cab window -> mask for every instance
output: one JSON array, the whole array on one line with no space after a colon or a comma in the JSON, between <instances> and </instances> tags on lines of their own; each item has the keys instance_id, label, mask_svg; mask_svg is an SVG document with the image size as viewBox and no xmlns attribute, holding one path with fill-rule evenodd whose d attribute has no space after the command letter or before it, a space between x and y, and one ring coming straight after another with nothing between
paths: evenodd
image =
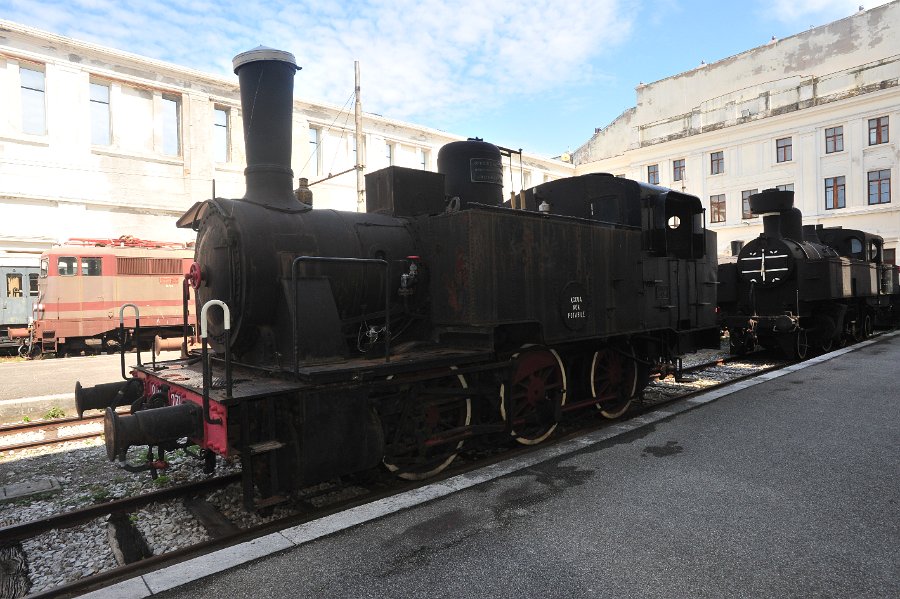
<instances>
[{"instance_id":1,"label":"cab window","mask_svg":"<svg viewBox=\"0 0 900 599\"><path fill-rule=\"evenodd\" d=\"M869 245L869 253L868 260L872 262L881 263L881 248L879 242L876 240L872 240Z\"/></svg>"},{"instance_id":2,"label":"cab window","mask_svg":"<svg viewBox=\"0 0 900 599\"><path fill-rule=\"evenodd\" d=\"M856 237L852 237L850 240L850 251L851 255L859 257L862 252L863 248L862 242Z\"/></svg>"},{"instance_id":3,"label":"cab window","mask_svg":"<svg viewBox=\"0 0 900 599\"><path fill-rule=\"evenodd\" d=\"M60 257L58 260L58 271L60 276L75 276L77 273L77 259L74 257Z\"/></svg>"},{"instance_id":4,"label":"cab window","mask_svg":"<svg viewBox=\"0 0 900 599\"><path fill-rule=\"evenodd\" d=\"M49 266L49 262L47 258L42 258L40 264L40 278L46 278L48 274Z\"/></svg>"},{"instance_id":5,"label":"cab window","mask_svg":"<svg viewBox=\"0 0 900 599\"><path fill-rule=\"evenodd\" d=\"M82 276L100 276L102 272L102 259L99 257L83 257L81 260L81 272Z\"/></svg>"},{"instance_id":6,"label":"cab window","mask_svg":"<svg viewBox=\"0 0 900 599\"><path fill-rule=\"evenodd\" d=\"M23 294L22 289L23 278L21 274L17 273L11 273L6 275L6 285L7 297L22 297Z\"/></svg>"}]
</instances>

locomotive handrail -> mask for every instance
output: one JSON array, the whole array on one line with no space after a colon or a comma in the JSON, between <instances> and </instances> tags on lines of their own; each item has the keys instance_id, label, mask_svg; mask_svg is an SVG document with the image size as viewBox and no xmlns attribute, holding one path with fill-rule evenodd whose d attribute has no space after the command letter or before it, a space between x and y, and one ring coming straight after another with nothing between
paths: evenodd
<instances>
[{"instance_id":1,"label":"locomotive handrail","mask_svg":"<svg viewBox=\"0 0 900 599\"><path fill-rule=\"evenodd\" d=\"M390 362L390 264L387 260L377 259L309 256L298 256L291 262L291 281L293 309L292 314L294 357L294 374L299 376L299 320L297 314L297 267L300 262L312 262L358 264L375 264L383 266L385 271L385 362Z\"/></svg>"},{"instance_id":2,"label":"locomotive handrail","mask_svg":"<svg viewBox=\"0 0 900 599\"><path fill-rule=\"evenodd\" d=\"M139 340L136 344L137 362L138 367L142 365L140 353L139 333L140 327L140 320L139 307L135 304L131 303L127 303L120 307L120 345L121 367L121 373L124 380L130 380L125 371L125 347L126 343L124 323L124 312L127 307L133 307L135 314L135 338Z\"/></svg>"},{"instance_id":3,"label":"locomotive handrail","mask_svg":"<svg viewBox=\"0 0 900 599\"><path fill-rule=\"evenodd\" d=\"M188 346L189 313L190 291L190 283L187 277L185 277L182 282L182 309L183 323L182 336L181 357L185 359L188 355Z\"/></svg>"},{"instance_id":4,"label":"locomotive handrail","mask_svg":"<svg viewBox=\"0 0 900 599\"><path fill-rule=\"evenodd\" d=\"M230 341L228 333L230 329L230 309L223 301L214 299L206 302L202 307L200 317L201 338L202 342L201 349L203 368L203 393L202 397L204 421L209 424L222 424L221 418L213 419L209 417L209 394L212 375L208 357L207 332L207 310L213 306L221 306L223 313L225 336L225 367L226 389L226 399L232 399L232 381L230 351Z\"/></svg>"}]
</instances>

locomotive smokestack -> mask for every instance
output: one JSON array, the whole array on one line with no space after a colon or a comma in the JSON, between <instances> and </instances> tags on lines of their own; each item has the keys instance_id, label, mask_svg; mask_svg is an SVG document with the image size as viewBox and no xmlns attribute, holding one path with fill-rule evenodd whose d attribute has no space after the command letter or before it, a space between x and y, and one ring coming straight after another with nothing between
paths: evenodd
<instances>
[{"instance_id":1,"label":"locomotive smokestack","mask_svg":"<svg viewBox=\"0 0 900 599\"><path fill-rule=\"evenodd\" d=\"M792 207L781 214L780 230L782 237L790 239L798 242L803 240L802 225L802 213L797 207Z\"/></svg>"},{"instance_id":2,"label":"locomotive smokestack","mask_svg":"<svg viewBox=\"0 0 900 599\"><path fill-rule=\"evenodd\" d=\"M763 216L764 235L774 238L788 237L799 242L802 238L799 221L802 217L799 210L793 208L794 198L794 191L785 191L774 189L766 189L759 193L751 195L748 199L750 207L752 213Z\"/></svg>"},{"instance_id":3,"label":"locomotive smokestack","mask_svg":"<svg viewBox=\"0 0 900 599\"><path fill-rule=\"evenodd\" d=\"M246 186L245 200L270 207L294 209L298 207L293 191L293 173L291 169L293 97L293 78L298 68L294 56L290 53L261 46L255 49L235 56L233 60L234 72L239 76L247 166L245 170Z\"/></svg>"}]
</instances>

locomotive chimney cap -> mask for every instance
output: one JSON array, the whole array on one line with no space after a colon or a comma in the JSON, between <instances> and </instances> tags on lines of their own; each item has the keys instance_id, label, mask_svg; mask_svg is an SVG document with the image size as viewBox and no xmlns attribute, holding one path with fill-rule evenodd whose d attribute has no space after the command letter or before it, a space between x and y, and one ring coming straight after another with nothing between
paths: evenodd
<instances>
[{"instance_id":1,"label":"locomotive chimney cap","mask_svg":"<svg viewBox=\"0 0 900 599\"><path fill-rule=\"evenodd\" d=\"M258 47L237 55L233 59L233 68L235 72L242 66L251 62L275 60L288 63L299 71L302 67L297 66L295 57L292 53L263 46Z\"/></svg>"}]
</instances>

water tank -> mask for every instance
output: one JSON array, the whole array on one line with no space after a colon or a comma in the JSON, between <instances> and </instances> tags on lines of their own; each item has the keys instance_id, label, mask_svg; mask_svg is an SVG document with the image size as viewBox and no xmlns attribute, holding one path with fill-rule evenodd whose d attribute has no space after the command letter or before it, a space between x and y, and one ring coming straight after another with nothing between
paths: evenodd
<instances>
[{"instance_id":1,"label":"water tank","mask_svg":"<svg viewBox=\"0 0 900 599\"><path fill-rule=\"evenodd\" d=\"M445 193L450 197L459 197L461 209L472 203L500 206L503 202L503 174L500 150L495 146L478 139L470 139L466 141L452 142L443 146L438 153L437 164L438 172L445 176Z\"/></svg>"}]
</instances>

